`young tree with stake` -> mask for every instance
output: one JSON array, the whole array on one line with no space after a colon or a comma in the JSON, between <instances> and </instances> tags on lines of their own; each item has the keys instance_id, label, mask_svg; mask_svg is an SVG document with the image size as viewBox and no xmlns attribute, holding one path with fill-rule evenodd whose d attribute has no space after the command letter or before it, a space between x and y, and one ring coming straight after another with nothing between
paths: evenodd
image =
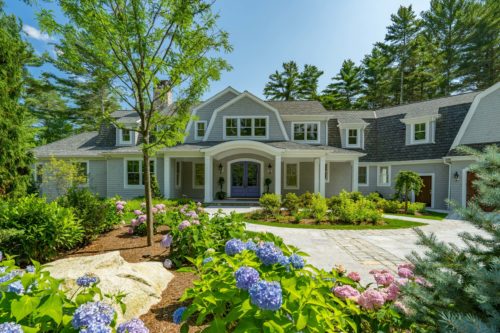
<instances>
[{"instance_id":1,"label":"young tree with stake","mask_svg":"<svg viewBox=\"0 0 500 333\"><path fill-rule=\"evenodd\" d=\"M137 113L141 123L135 129L142 138L143 171L148 231L147 243L151 246L153 241L153 228L150 162L156 151L163 146L172 146L183 140L185 127L190 117L189 109L207 88L211 80L219 79L221 71L230 69L228 63L216 54L231 51L227 33L217 27L217 16L212 13L212 1L194 0L57 0L67 20L64 24L56 22L52 12L43 9L39 14L39 23L44 31L59 36L59 42L55 45L58 55L58 60L67 73L81 73L83 69L89 67L111 76L110 87L120 97L121 102ZM176 103L167 103L166 99L175 89Z\"/></svg>"},{"instance_id":2,"label":"young tree with stake","mask_svg":"<svg viewBox=\"0 0 500 333\"><path fill-rule=\"evenodd\" d=\"M412 171L406 171L404 170L399 172L396 178L395 186L396 194L404 196L405 204L405 215L408 211L408 199L411 192L414 192L415 196L419 194L424 185L422 178L416 173Z\"/></svg>"}]
</instances>

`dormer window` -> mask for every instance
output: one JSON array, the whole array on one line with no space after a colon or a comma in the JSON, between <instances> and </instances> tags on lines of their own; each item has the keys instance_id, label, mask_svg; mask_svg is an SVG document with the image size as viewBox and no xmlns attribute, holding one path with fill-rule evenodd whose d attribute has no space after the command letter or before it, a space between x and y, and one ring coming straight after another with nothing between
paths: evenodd
<instances>
[{"instance_id":1,"label":"dormer window","mask_svg":"<svg viewBox=\"0 0 500 333\"><path fill-rule=\"evenodd\" d=\"M261 139L268 139L268 116L262 116L260 117L224 117L224 139L230 138Z\"/></svg>"},{"instance_id":2,"label":"dormer window","mask_svg":"<svg viewBox=\"0 0 500 333\"><path fill-rule=\"evenodd\" d=\"M413 124L413 140L415 143L420 142L426 142L427 140L427 124L425 123L416 123L418 124Z\"/></svg>"},{"instance_id":3,"label":"dormer window","mask_svg":"<svg viewBox=\"0 0 500 333\"><path fill-rule=\"evenodd\" d=\"M132 131L128 129L119 129L119 144L132 144Z\"/></svg>"},{"instance_id":4,"label":"dormer window","mask_svg":"<svg viewBox=\"0 0 500 333\"><path fill-rule=\"evenodd\" d=\"M342 148L357 148L364 149L364 130L369 124L363 121L364 122L340 122L338 126L340 130Z\"/></svg>"},{"instance_id":5,"label":"dormer window","mask_svg":"<svg viewBox=\"0 0 500 333\"><path fill-rule=\"evenodd\" d=\"M199 140L203 139L205 135L207 121L198 121L196 122L195 123L195 139Z\"/></svg>"},{"instance_id":6,"label":"dormer window","mask_svg":"<svg viewBox=\"0 0 500 333\"><path fill-rule=\"evenodd\" d=\"M406 117L400 120L406 125L406 145L425 144L434 143L435 141L436 122L439 117L439 113L435 115L430 115L418 117Z\"/></svg>"},{"instance_id":7,"label":"dormer window","mask_svg":"<svg viewBox=\"0 0 500 333\"><path fill-rule=\"evenodd\" d=\"M319 143L319 122L302 122L298 123L294 122L292 126L293 135L292 136L294 141L312 143Z\"/></svg>"},{"instance_id":8,"label":"dormer window","mask_svg":"<svg viewBox=\"0 0 500 333\"><path fill-rule=\"evenodd\" d=\"M359 129L355 128L356 129L347 129L347 147L359 148L360 146L360 140L359 136L360 132Z\"/></svg>"}]
</instances>

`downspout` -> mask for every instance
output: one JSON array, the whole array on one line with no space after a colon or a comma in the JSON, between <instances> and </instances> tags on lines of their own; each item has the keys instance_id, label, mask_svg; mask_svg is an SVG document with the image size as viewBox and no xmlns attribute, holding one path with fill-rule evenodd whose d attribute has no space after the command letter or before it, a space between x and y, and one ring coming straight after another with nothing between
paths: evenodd
<instances>
[{"instance_id":1,"label":"downspout","mask_svg":"<svg viewBox=\"0 0 500 333\"><path fill-rule=\"evenodd\" d=\"M448 199L446 204L448 209L449 210L450 210L450 206L449 202L451 193L451 159L449 163L448 161L447 163L446 158L443 158L443 163L448 166L448 192L447 199Z\"/></svg>"}]
</instances>

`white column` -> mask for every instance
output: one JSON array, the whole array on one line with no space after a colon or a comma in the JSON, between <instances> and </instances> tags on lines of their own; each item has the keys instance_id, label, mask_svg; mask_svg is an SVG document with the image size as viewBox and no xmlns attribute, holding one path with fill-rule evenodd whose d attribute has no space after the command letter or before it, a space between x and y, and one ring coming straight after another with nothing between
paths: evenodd
<instances>
[{"instance_id":1,"label":"white column","mask_svg":"<svg viewBox=\"0 0 500 333\"><path fill-rule=\"evenodd\" d=\"M213 157L210 155L205 155L204 167L205 173L204 200L205 204L213 201L213 171L212 173L213 167Z\"/></svg>"},{"instance_id":2,"label":"white column","mask_svg":"<svg viewBox=\"0 0 500 333\"><path fill-rule=\"evenodd\" d=\"M314 159L314 193L318 193L320 191L319 178L319 159Z\"/></svg>"},{"instance_id":3,"label":"white column","mask_svg":"<svg viewBox=\"0 0 500 333\"><path fill-rule=\"evenodd\" d=\"M354 159L351 164L352 166L352 191L358 191L358 158Z\"/></svg>"},{"instance_id":4,"label":"white column","mask_svg":"<svg viewBox=\"0 0 500 333\"><path fill-rule=\"evenodd\" d=\"M275 177L273 178L275 178L274 182L275 186L274 193L278 195L281 195L281 179L282 175L281 164L281 157L280 155L276 155L275 158L275 173L274 171Z\"/></svg>"},{"instance_id":5,"label":"white column","mask_svg":"<svg viewBox=\"0 0 500 333\"><path fill-rule=\"evenodd\" d=\"M168 200L171 196L171 181L172 177L171 172L171 158L168 156L164 156L164 197Z\"/></svg>"},{"instance_id":6,"label":"white column","mask_svg":"<svg viewBox=\"0 0 500 333\"><path fill-rule=\"evenodd\" d=\"M324 198L325 194L325 184L326 180L325 179L326 177L325 170L326 172L325 167L326 162L325 157L320 157L319 162L319 192Z\"/></svg>"}]
</instances>

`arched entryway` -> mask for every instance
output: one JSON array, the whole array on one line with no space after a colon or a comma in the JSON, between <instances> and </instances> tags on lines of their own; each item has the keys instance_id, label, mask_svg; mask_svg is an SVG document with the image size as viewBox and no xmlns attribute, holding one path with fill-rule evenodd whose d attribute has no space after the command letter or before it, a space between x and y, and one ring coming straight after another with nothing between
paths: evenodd
<instances>
[{"instance_id":1,"label":"arched entryway","mask_svg":"<svg viewBox=\"0 0 500 333\"><path fill-rule=\"evenodd\" d=\"M263 162L261 161L250 159L237 159L228 162L229 197L238 198L256 198L260 197L262 193L263 177Z\"/></svg>"}]
</instances>

